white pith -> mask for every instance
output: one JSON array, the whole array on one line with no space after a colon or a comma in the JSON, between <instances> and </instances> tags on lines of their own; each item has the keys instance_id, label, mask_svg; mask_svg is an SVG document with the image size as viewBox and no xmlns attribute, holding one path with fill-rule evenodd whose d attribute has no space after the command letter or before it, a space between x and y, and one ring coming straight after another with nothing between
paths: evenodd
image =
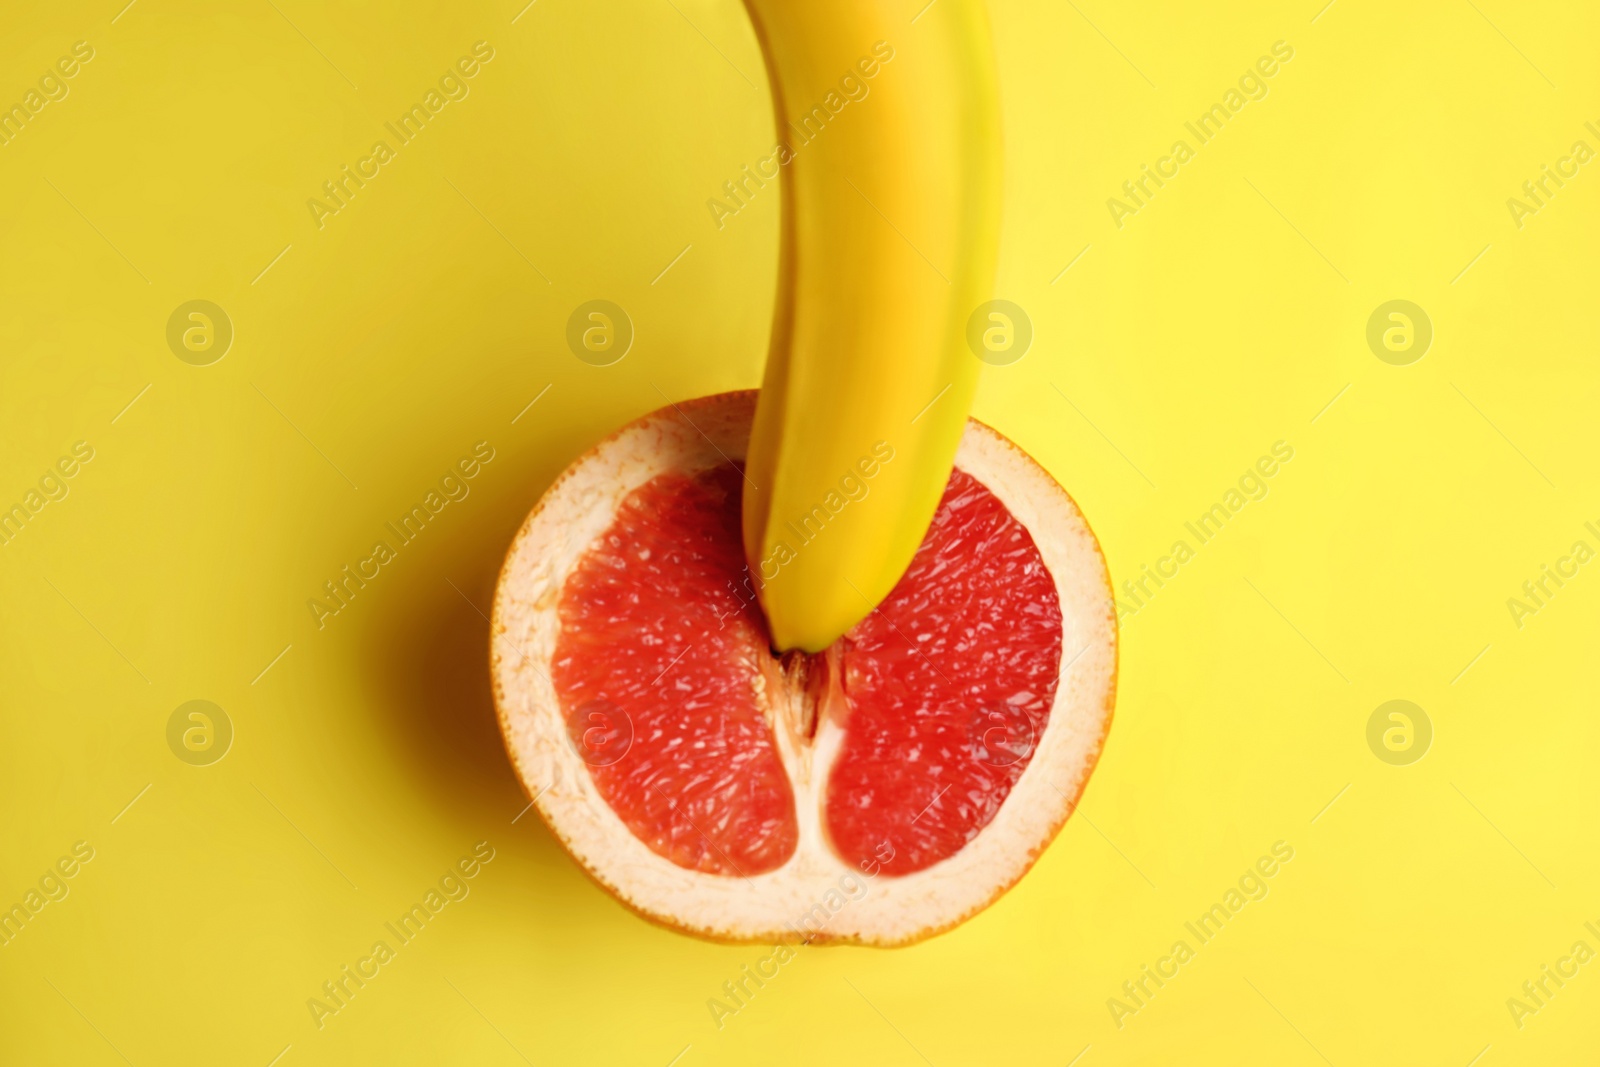
<instances>
[{"instance_id":1,"label":"white pith","mask_svg":"<svg viewBox=\"0 0 1600 1067\"><path fill-rule=\"evenodd\" d=\"M623 429L576 462L550 489L519 532L506 561L496 594L491 643L491 667L502 726L519 775L549 827L590 874L635 909L657 920L704 936L739 941L839 940L884 945L908 942L954 925L987 906L1026 871L1068 816L1098 756L1111 712L1116 662L1116 634L1105 564L1092 533L1071 499L1035 462L987 426L969 421L955 465L984 484L1029 531L1055 582L1063 618L1062 670L1051 715L1029 764L991 823L961 851L920 872L896 877L862 871L833 854L821 824L827 775L844 736L841 727L824 715L810 744L774 730L794 790L800 841L792 858L776 871L747 877L706 874L681 868L647 848L601 798L587 767L567 739L565 720L549 675L559 628L557 605L564 582L585 549L610 525L625 495L665 471L692 472L744 457L755 400L754 392L724 394L653 413Z\"/></svg>"}]
</instances>

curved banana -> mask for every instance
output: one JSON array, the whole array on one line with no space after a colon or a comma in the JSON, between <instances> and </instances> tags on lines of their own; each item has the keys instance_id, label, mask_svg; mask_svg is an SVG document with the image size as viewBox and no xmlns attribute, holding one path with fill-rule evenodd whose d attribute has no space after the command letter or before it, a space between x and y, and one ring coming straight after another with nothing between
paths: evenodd
<instances>
[{"instance_id":1,"label":"curved banana","mask_svg":"<svg viewBox=\"0 0 1600 1067\"><path fill-rule=\"evenodd\" d=\"M743 512L743 542L777 648L821 651L874 609L899 580L924 536L947 482L975 392L979 363L964 341L968 317L991 293L997 255L1001 185L999 108L989 25L983 0L938 0L917 15L912 0L745 0L763 48L776 107L783 194L779 284L772 339L749 450Z\"/></svg>"}]
</instances>

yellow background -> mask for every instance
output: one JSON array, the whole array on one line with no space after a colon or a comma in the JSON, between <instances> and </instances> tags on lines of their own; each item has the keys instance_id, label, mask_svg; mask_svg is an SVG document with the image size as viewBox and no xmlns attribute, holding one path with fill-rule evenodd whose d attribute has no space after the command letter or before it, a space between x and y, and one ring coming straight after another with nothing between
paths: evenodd
<instances>
[{"instance_id":1,"label":"yellow background","mask_svg":"<svg viewBox=\"0 0 1600 1067\"><path fill-rule=\"evenodd\" d=\"M959 930L906 950L806 949L719 1031L705 1002L766 949L709 945L646 925L585 879L525 807L491 717L484 618L503 548L538 494L575 455L625 421L672 400L758 383L772 302L778 198L770 189L718 231L704 202L773 141L760 53L735 0L425 4L112 1L9 7L0 30L0 103L17 99L80 38L96 54L0 157L0 503L10 506L78 439L96 455L0 554L1 904L10 905L80 839L97 854L0 954L0 1061L22 1064L670 1063L1193 1064L1559 1064L1592 1054L1600 1029L1600 964L1591 963L1519 1030L1505 1003L1600 920L1593 693L1600 570L1590 564L1519 630L1505 604L1600 519L1592 430L1599 383L1592 316L1600 176L1592 162L1519 231L1505 202L1600 120L1594 7L1472 2L1151 4L998 0L992 6L1008 143L1000 295L1028 309L1037 338L1020 363L985 370L976 412L1044 462L1085 508L1119 581L1152 563L1278 439L1295 458L1124 627L1117 721L1080 813L1015 891ZM471 490L320 632L305 604L480 439L497 449ZM497 851L471 888L319 1032L305 1004L480 839ZM320 231L305 204L478 39L496 50L470 87ZM1105 204L1280 39L1295 57L1144 209L1117 229ZM1121 1030L1106 1005L1279 839L1295 860ZM625 306L638 334L625 360L597 369L566 350L567 314L594 297ZM179 362L164 341L170 312L192 298L217 302L235 325L231 351L206 368ZM167 717L191 698L224 707L237 734L220 763L189 767L166 746ZM1366 347L1367 316L1391 298L1424 307L1436 337L1419 363L1390 367ZM1390 767L1366 746L1367 717L1388 699L1416 701L1436 731L1425 759ZM885 79L916 62L921 0L908 0Z\"/></svg>"}]
</instances>

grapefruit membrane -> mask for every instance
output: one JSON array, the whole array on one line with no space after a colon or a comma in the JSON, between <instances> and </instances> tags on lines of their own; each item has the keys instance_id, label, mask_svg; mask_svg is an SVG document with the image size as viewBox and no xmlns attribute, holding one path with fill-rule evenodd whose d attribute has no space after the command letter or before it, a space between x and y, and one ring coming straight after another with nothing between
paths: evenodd
<instances>
[{"instance_id":1,"label":"grapefruit membrane","mask_svg":"<svg viewBox=\"0 0 1600 1067\"><path fill-rule=\"evenodd\" d=\"M987 906L1026 872L1072 811L1099 754L1112 715L1117 637L1108 574L1094 535L1071 499L1036 463L996 432L970 420L929 532L888 599L821 653L774 652L740 540L740 510L755 392L724 393L660 410L626 426L575 462L547 491L512 543L496 592L490 661L500 722L518 775L552 832L586 871L633 910L674 928L721 940L903 944L951 927Z\"/></svg>"}]
</instances>

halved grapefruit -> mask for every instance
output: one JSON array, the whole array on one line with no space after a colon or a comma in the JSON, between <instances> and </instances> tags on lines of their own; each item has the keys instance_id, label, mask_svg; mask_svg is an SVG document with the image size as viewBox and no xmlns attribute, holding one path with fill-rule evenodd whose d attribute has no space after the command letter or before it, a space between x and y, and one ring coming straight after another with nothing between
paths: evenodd
<instances>
[{"instance_id":1,"label":"halved grapefruit","mask_svg":"<svg viewBox=\"0 0 1600 1067\"><path fill-rule=\"evenodd\" d=\"M949 928L988 906L1028 870L1072 811L1100 753L1113 710L1117 632L1107 570L1093 533L1067 493L1027 455L981 422L969 421L933 523L905 575L882 604L824 653L773 653L740 540L740 501L755 392L735 392L670 406L631 423L578 459L544 494L510 547L495 597L490 653L497 708L510 756L529 795L555 836L597 882L643 916L689 933L729 941L904 944Z\"/></svg>"}]
</instances>

